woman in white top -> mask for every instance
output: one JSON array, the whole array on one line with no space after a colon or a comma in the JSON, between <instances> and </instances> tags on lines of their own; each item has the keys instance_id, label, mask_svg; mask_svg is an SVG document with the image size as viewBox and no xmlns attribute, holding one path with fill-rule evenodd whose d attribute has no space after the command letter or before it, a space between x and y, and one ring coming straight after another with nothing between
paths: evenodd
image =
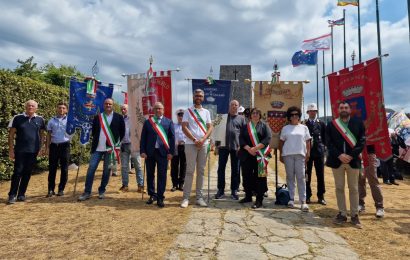
<instances>
[{"instance_id":1,"label":"woman in white top","mask_svg":"<svg viewBox=\"0 0 410 260\"><path fill-rule=\"evenodd\" d=\"M287 117L289 124L283 127L281 131L279 146L280 154L280 161L285 164L287 183L290 195L290 200L287 207L294 208L295 179L296 179L298 188L299 200L302 211L308 211L309 209L306 203L306 194L305 171L305 163L308 161L310 153L310 141L311 137L308 128L304 125L300 123L301 111L299 107L291 106L287 111Z\"/></svg>"}]
</instances>

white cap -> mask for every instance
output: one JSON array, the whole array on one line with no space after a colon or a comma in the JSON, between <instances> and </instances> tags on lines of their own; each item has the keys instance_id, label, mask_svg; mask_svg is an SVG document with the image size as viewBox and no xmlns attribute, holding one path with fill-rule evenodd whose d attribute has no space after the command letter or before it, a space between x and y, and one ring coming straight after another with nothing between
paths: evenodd
<instances>
[{"instance_id":1,"label":"white cap","mask_svg":"<svg viewBox=\"0 0 410 260\"><path fill-rule=\"evenodd\" d=\"M317 111L318 110L317 107L316 103L311 103L309 104L308 104L307 108L307 112L312 111Z\"/></svg>"},{"instance_id":2,"label":"white cap","mask_svg":"<svg viewBox=\"0 0 410 260\"><path fill-rule=\"evenodd\" d=\"M175 113L177 115L180 113L184 113L184 110L182 109L177 109Z\"/></svg>"},{"instance_id":3,"label":"white cap","mask_svg":"<svg viewBox=\"0 0 410 260\"><path fill-rule=\"evenodd\" d=\"M246 109L242 106L241 105L238 109L239 114L240 113L243 113L245 110Z\"/></svg>"}]
</instances>

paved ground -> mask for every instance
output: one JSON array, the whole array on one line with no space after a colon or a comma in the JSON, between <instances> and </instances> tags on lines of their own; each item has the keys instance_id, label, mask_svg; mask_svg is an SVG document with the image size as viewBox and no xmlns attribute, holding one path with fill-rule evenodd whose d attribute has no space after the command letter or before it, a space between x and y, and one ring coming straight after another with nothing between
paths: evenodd
<instances>
[{"instance_id":1,"label":"paved ground","mask_svg":"<svg viewBox=\"0 0 410 260\"><path fill-rule=\"evenodd\" d=\"M359 259L358 255L351 249L345 240L333 232L331 228L323 226L321 219L312 213L301 212L298 208L294 209L274 205L274 191L270 191L268 198L264 200L264 207L256 210L251 209L251 202L244 205L228 198L221 200L210 200L209 208L201 208L197 206L193 206L192 214L184 229L178 237L174 245L165 257L169 259L256 259ZM213 168L211 172L211 199L215 193L217 180L216 175L217 163L213 163ZM227 187L229 188L230 169L227 163ZM275 176L271 175L268 183L272 184ZM190 199L193 205L194 199Z\"/></svg>"}]
</instances>

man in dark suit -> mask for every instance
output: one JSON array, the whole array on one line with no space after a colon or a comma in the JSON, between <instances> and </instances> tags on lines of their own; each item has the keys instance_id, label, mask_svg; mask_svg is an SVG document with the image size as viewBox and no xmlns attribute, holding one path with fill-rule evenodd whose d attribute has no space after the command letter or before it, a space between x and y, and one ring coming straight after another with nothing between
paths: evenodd
<instances>
[{"instance_id":1,"label":"man in dark suit","mask_svg":"<svg viewBox=\"0 0 410 260\"><path fill-rule=\"evenodd\" d=\"M327 124L326 131L326 136L328 151L329 152L326 163L327 166L332 168L335 182L337 203L339 212L334 221L335 224L344 224L347 220L347 213L345 197L345 174L347 177L350 203L351 221L356 227L361 228L361 226L358 215L359 195L358 190L359 170L361 166L361 160L360 156L365 144L365 128L363 122L359 120L350 117L351 109L350 104L344 101L338 105L339 118L334 119L331 123Z\"/></svg>"},{"instance_id":2,"label":"man in dark suit","mask_svg":"<svg viewBox=\"0 0 410 260\"><path fill-rule=\"evenodd\" d=\"M91 156L87 172L84 193L79 197L78 201L83 201L89 199L91 195L92 188L95 172L101 159L104 158L104 163L101 184L98 190L99 194L99 199L104 199L105 195L106 187L109 181L110 173L110 168L116 159L118 163L120 148L120 144L125 134L125 125L123 117L120 114L113 112L113 99L107 98L104 102L104 112L99 114L94 117L92 125L92 137L93 135L91 150Z\"/></svg>"},{"instance_id":3,"label":"man in dark suit","mask_svg":"<svg viewBox=\"0 0 410 260\"><path fill-rule=\"evenodd\" d=\"M325 189L324 172L325 138L325 123L316 118L318 110L316 103L312 103L307 106L307 112L309 116L304 122L307 127L312 138L311 141L311 147L309 161L308 159L306 170L306 203L309 204L312 193L311 185L312 173L313 163L314 165L316 174L317 182L317 191L318 203L326 206L326 202L324 198Z\"/></svg>"},{"instance_id":4,"label":"man in dark suit","mask_svg":"<svg viewBox=\"0 0 410 260\"><path fill-rule=\"evenodd\" d=\"M151 196L146 203L151 204L157 199L157 204L160 208L164 207L164 194L166 185L168 160L171 160L175 150L175 135L173 122L169 119L163 116L164 112L164 105L160 102L156 102L154 105L154 116L145 121L142 129L140 145L140 156L146 160L148 194ZM157 188L155 193L155 167L158 166L157 173Z\"/></svg>"}]
</instances>

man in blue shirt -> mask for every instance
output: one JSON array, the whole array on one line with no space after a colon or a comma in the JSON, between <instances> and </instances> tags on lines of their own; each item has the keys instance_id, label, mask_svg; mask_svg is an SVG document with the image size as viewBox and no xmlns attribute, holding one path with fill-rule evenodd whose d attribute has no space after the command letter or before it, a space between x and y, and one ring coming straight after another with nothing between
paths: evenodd
<instances>
[{"instance_id":1,"label":"man in blue shirt","mask_svg":"<svg viewBox=\"0 0 410 260\"><path fill-rule=\"evenodd\" d=\"M36 158L43 144L45 125L44 119L36 114L38 104L35 100L30 100L25 103L25 112L13 117L8 126L9 130L8 142L9 148L9 158L14 161L14 171L11 180L11 185L9 194L8 204L13 204L17 201L26 201L26 196L25 195L29 181L31 177L32 170L36 162Z\"/></svg>"},{"instance_id":2,"label":"man in blue shirt","mask_svg":"<svg viewBox=\"0 0 410 260\"><path fill-rule=\"evenodd\" d=\"M59 182L57 196L64 196L64 189L67 182L68 174L68 164L70 152L70 138L65 134L66 130L67 120L67 104L63 102L57 103L57 115L50 120L47 125L47 136L46 151L49 155L49 164L48 187L48 192L47 197L52 197L55 193L55 182L58 165L60 162L61 169L60 184Z\"/></svg>"}]
</instances>

